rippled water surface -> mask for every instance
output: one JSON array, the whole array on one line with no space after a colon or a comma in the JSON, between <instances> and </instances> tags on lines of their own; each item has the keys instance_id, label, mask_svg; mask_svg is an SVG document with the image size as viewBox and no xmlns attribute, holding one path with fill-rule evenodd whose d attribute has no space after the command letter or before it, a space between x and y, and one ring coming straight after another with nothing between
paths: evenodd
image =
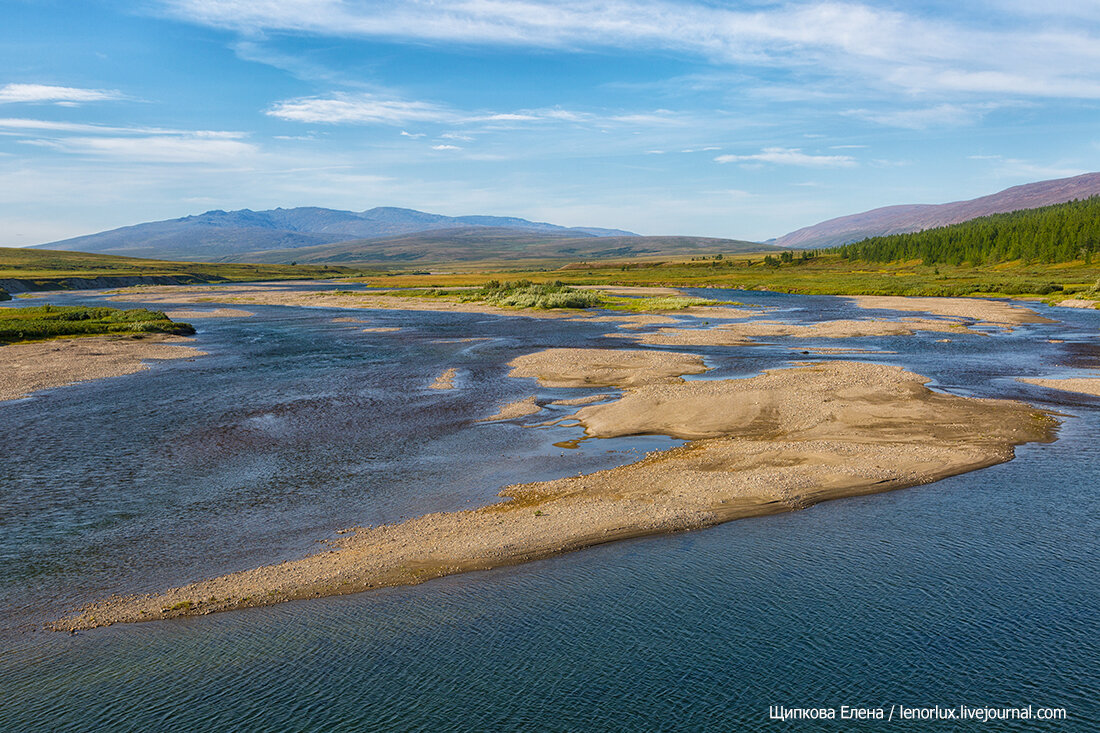
<instances>
[{"instance_id":1,"label":"rippled water surface","mask_svg":"<svg viewBox=\"0 0 1100 733\"><path fill-rule=\"evenodd\" d=\"M692 348L715 369L701 378L745 376L801 358L852 358L902 365L931 378L932 387L961 395L1022 398L1066 415L1057 443L1022 447L1010 463L909 490L826 503L798 513L739 521L704 531L611 544L528 565L446 578L417 586L181 620L100 629L72 636L35 630L42 621L109 592L139 592L301 555L339 528L488 503L504 485L614 466L677 442L658 437L585 441L574 451L552 445L579 436L575 429L474 422L514 398L585 395L504 377L510 357L551 346L625 346L602 336L615 325L454 314L245 306L255 317L196 321L203 358L159 363L143 373L59 389L0 405L0 627L0 730L751 730L784 727L767 719L769 705L1042 705L1068 708L1070 720L1050 730L1089 730L1100 714L1100 499L1100 400L1018 384L1015 376L1070 376L1100 365L1100 313L1038 307L1061 322L977 335L807 340L775 339L765 346ZM777 308L774 317L807 321L868 316L840 298L705 292ZM808 357L790 348L814 344L888 350L897 354ZM453 392L426 389L449 366L459 371ZM89 294L64 294L51 302L101 303ZM397 333L363 333L373 326L401 326ZM997 723L983 730L1042 728ZM370 323L334 323L351 314Z\"/></svg>"}]
</instances>

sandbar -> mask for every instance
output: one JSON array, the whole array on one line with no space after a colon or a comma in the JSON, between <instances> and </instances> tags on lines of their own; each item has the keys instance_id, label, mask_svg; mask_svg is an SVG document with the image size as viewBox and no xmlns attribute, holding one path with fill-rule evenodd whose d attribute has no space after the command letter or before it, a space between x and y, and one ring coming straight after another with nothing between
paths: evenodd
<instances>
[{"instance_id":1,"label":"sandbar","mask_svg":"<svg viewBox=\"0 0 1100 733\"><path fill-rule=\"evenodd\" d=\"M429 389L438 390L449 390L454 388L454 380L458 371L454 368L448 368L441 373L429 387Z\"/></svg>"},{"instance_id":2,"label":"sandbar","mask_svg":"<svg viewBox=\"0 0 1100 733\"><path fill-rule=\"evenodd\" d=\"M682 382L680 375L704 373L708 369L699 355L662 351L572 348L552 348L518 357L509 362L512 369L508 376L519 378L535 378L543 387L572 387L635 386L658 382Z\"/></svg>"},{"instance_id":3,"label":"sandbar","mask_svg":"<svg viewBox=\"0 0 1100 733\"><path fill-rule=\"evenodd\" d=\"M675 311L677 315L699 318L728 319L745 319L759 316L766 312L765 309L756 309L721 306L692 306L681 310Z\"/></svg>"},{"instance_id":4,"label":"sandbar","mask_svg":"<svg viewBox=\"0 0 1100 733\"><path fill-rule=\"evenodd\" d=\"M855 348L835 347L806 346L790 346L790 350L819 355L850 354L895 354L899 352L888 350L882 350Z\"/></svg>"},{"instance_id":5,"label":"sandbar","mask_svg":"<svg viewBox=\"0 0 1100 733\"><path fill-rule=\"evenodd\" d=\"M1052 389L1089 395L1100 397L1100 377L1070 378L1061 379L1039 378L1018 378L1018 381Z\"/></svg>"},{"instance_id":6,"label":"sandbar","mask_svg":"<svg viewBox=\"0 0 1100 733\"><path fill-rule=\"evenodd\" d=\"M482 418L480 421L484 422L510 420L537 413L542 409L537 403L535 394L525 399L506 404L500 407L497 413L486 418Z\"/></svg>"},{"instance_id":7,"label":"sandbar","mask_svg":"<svg viewBox=\"0 0 1100 733\"><path fill-rule=\"evenodd\" d=\"M863 320L836 320L807 324L797 324L774 321L754 321L724 324L709 328L680 329L662 328L647 333L612 333L607 337L628 338L643 344L678 346L727 345L744 345L756 343L759 338L783 337L840 339L844 338L912 335L918 331L945 332L955 333L962 332L978 333L969 330L965 324L957 321L925 319L908 319L892 320L867 319Z\"/></svg>"},{"instance_id":8,"label":"sandbar","mask_svg":"<svg viewBox=\"0 0 1100 733\"><path fill-rule=\"evenodd\" d=\"M1048 414L1017 402L965 398L928 391L925 378L896 367L850 362L834 362L770 371L751 379L647 384L631 388L614 404L586 407L577 413L590 434L622 434L624 430L663 431L667 434L708 436L628 465L592 474L506 487L501 493L505 500L477 509L429 514L397 524L357 528L326 542L325 549L300 559L225 575L155 594L107 598L53 624L51 628L71 630L272 604L288 600L349 593L385 586L416 584L440 576L524 562L619 539L706 527L734 519L802 509L824 500L908 487L1011 460L1016 444L1053 440L1055 422Z\"/></svg>"},{"instance_id":9,"label":"sandbar","mask_svg":"<svg viewBox=\"0 0 1100 733\"><path fill-rule=\"evenodd\" d=\"M122 291L109 299L113 301L163 304L186 303L232 303L356 309L379 309L417 311L473 313L545 319L576 318L582 311L562 309L549 310L504 308L481 302L462 302L440 298L382 295L364 291L342 291L281 288L277 289L254 286L203 288L180 286L158 286L134 292Z\"/></svg>"},{"instance_id":10,"label":"sandbar","mask_svg":"<svg viewBox=\"0 0 1100 733\"><path fill-rule=\"evenodd\" d=\"M561 399L552 401L547 404L558 406L576 406L589 404L606 400L612 398L612 394L603 393L589 396L575 398Z\"/></svg>"},{"instance_id":11,"label":"sandbar","mask_svg":"<svg viewBox=\"0 0 1100 733\"><path fill-rule=\"evenodd\" d=\"M0 346L0 401L16 399L27 396L37 391L93 380L119 376L149 369L144 361L189 358L206 354L191 346L193 339L165 334L149 334L140 339L116 336L98 336L60 339Z\"/></svg>"},{"instance_id":12,"label":"sandbar","mask_svg":"<svg viewBox=\"0 0 1100 733\"><path fill-rule=\"evenodd\" d=\"M368 328L361 329L362 332L367 333L385 333L396 332L403 330L399 327L372 327Z\"/></svg>"},{"instance_id":13,"label":"sandbar","mask_svg":"<svg viewBox=\"0 0 1100 733\"><path fill-rule=\"evenodd\" d=\"M255 314L246 310L227 308L216 308L208 310L182 309L167 311L166 314L171 320L187 320L211 318L249 317Z\"/></svg>"},{"instance_id":14,"label":"sandbar","mask_svg":"<svg viewBox=\"0 0 1100 733\"><path fill-rule=\"evenodd\" d=\"M583 322L596 323L618 323L623 328L637 328L654 325L678 323L677 319L665 315L636 313L628 315L605 315L593 316L585 314L577 314L575 320Z\"/></svg>"},{"instance_id":15,"label":"sandbar","mask_svg":"<svg viewBox=\"0 0 1100 733\"><path fill-rule=\"evenodd\" d=\"M1073 298L1071 299L1065 299L1053 304L1056 306L1063 307L1075 308L1094 309L1100 306L1100 301L1096 300L1080 299Z\"/></svg>"},{"instance_id":16,"label":"sandbar","mask_svg":"<svg viewBox=\"0 0 1100 733\"><path fill-rule=\"evenodd\" d=\"M1026 323L1054 323L1055 321L1040 316L1034 311L1025 307L999 301L973 298L923 297L895 296L847 296L861 308L931 313L937 315L963 318L976 321L983 325L989 325L1007 328Z\"/></svg>"}]
</instances>

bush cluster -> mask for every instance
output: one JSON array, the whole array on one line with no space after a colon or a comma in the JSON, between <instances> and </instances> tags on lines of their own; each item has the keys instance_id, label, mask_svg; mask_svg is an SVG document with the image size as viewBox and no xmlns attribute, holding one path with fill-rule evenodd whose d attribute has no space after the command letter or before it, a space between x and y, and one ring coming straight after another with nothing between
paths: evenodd
<instances>
[{"instance_id":1,"label":"bush cluster","mask_svg":"<svg viewBox=\"0 0 1100 733\"><path fill-rule=\"evenodd\" d=\"M548 309L571 308L579 309L601 305L601 297L598 292L574 289L557 280L551 283L537 284L528 280L512 281L503 281L491 280L479 290L461 295L461 301L480 301L503 307Z\"/></svg>"},{"instance_id":2,"label":"bush cluster","mask_svg":"<svg viewBox=\"0 0 1100 733\"><path fill-rule=\"evenodd\" d=\"M93 308L74 306L55 306L47 304L35 307L0 309L0 343L45 339L66 336L95 335L117 333L161 333L184 334L194 333L194 328L190 324L173 322L163 312L138 309Z\"/></svg>"}]
</instances>

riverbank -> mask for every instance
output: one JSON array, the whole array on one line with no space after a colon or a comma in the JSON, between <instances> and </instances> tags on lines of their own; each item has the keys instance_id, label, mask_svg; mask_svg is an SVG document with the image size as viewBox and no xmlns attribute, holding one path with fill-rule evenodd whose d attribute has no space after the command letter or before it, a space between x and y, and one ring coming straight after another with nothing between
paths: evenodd
<instances>
[{"instance_id":1,"label":"riverbank","mask_svg":"<svg viewBox=\"0 0 1100 733\"><path fill-rule=\"evenodd\" d=\"M99 336L62 339L0 346L0 402L28 396L38 391L99 379L124 375L148 369L145 361L190 358L206 354L192 346L193 339L165 334L149 334L136 338L129 336Z\"/></svg>"},{"instance_id":2,"label":"riverbank","mask_svg":"<svg viewBox=\"0 0 1100 733\"><path fill-rule=\"evenodd\" d=\"M444 575L523 562L618 539L704 527L733 519L800 509L824 500L914 486L1012 459L1014 445L1052 440L1055 423L1047 414L1017 402L963 398L929 391L924 378L900 368L854 362L833 362L770 371L754 378L684 382L662 372L658 380L626 386L624 397L608 404L584 406L574 416L590 436L654 433L686 437L691 443L619 468L552 481L509 486L500 493L507 500L478 509L425 515L399 524L355 528L328 542L322 551L294 561L239 572L150 595L109 598L53 625L59 629L77 629L264 605L293 599L350 593L383 586L412 584ZM527 358L531 378L572 381L592 387L577 359L537 352Z\"/></svg>"}]
</instances>

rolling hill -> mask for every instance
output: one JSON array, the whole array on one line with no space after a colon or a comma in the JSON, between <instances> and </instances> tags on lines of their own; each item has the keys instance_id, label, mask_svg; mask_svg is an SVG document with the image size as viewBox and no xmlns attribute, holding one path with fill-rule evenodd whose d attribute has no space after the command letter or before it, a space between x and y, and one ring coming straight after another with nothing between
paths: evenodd
<instances>
[{"instance_id":1,"label":"rolling hill","mask_svg":"<svg viewBox=\"0 0 1100 733\"><path fill-rule=\"evenodd\" d=\"M5 300L4 293L96 288L121 287L135 285L157 285L322 278L358 274L363 271L328 265L301 265L294 267L264 264L222 264L150 260L100 254L25 248L0 248L0 300Z\"/></svg>"},{"instance_id":2,"label":"rolling hill","mask_svg":"<svg viewBox=\"0 0 1100 733\"><path fill-rule=\"evenodd\" d=\"M808 249L832 247L874 237L915 232L954 224L988 215L1042 207L1100 194L1100 173L1089 173L1075 177L1043 181L1012 187L997 193L975 199L935 205L924 204L889 206L829 220L791 232L768 243L791 248Z\"/></svg>"},{"instance_id":3,"label":"rolling hill","mask_svg":"<svg viewBox=\"0 0 1100 733\"><path fill-rule=\"evenodd\" d=\"M379 207L360 212L335 210L316 207L300 207L290 209L222 211L218 210L171 220L144 223L89 235L37 245L41 248L161 259L213 261L271 249L283 250L441 230L471 229L477 231L500 229L577 238L636 236L630 231L584 227L571 228L511 217L473 216L452 217L393 207Z\"/></svg>"}]
</instances>

